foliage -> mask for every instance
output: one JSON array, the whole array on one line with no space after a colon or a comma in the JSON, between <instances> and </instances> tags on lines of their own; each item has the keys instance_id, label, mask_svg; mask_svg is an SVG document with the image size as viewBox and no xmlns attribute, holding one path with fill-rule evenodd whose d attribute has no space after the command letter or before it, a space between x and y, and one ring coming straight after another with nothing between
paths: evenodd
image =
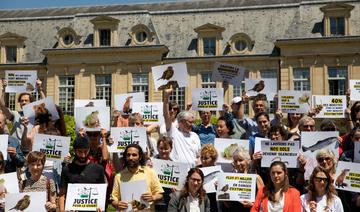
<instances>
[{"instance_id":1,"label":"foliage","mask_svg":"<svg viewBox=\"0 0 360 212\"><path fill-rule=\"evenodd\" d=\"M215 125L217 121L217 117L213 115L211 117L210 123L214 125ZM201 119L195 119L194 124L196 125L200 125L202 123Z\"/></svg>"},{"instance_id":2,"label":"foliage","mask_svg":"<svg viewBox=\"0 0 360 212\"><path fill-rule=\"evenodd\" d=\"M74 156L73 143L74 142L76 137L76 133L75 128L76 128L75 121L74 117L69 115L64 115L64 117L66 128L67 136L71 137L70 152L71 156Z\"/></svg>"}]
</instances>

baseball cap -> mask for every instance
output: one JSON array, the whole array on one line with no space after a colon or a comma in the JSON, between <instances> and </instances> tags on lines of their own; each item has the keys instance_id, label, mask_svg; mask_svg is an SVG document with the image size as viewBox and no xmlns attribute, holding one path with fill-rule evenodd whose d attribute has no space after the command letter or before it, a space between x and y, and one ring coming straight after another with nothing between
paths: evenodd
<instances>
[{"instance_id":1,"label":"baseball cap","mask_svg":"<svg viewBox=\"0 0 360 212\"><path fill-rule=\"evenodd\" d=\"M238 97L234 97L232 100L232 104L236 104L241 102L242 101L242 97L236 96Z\"/></svg>"}]
</instances>

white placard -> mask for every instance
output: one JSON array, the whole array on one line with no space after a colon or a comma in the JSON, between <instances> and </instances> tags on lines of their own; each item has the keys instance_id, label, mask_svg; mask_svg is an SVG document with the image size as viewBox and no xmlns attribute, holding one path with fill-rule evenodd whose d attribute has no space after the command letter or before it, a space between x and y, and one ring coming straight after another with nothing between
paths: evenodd
<instances>
[{"instance_id":1,"label":"white placard","mask_svg":"<svg viewBox=\"0 0 360 212\"><path fill-rule=\"evenodd\" d=\"M215 63L214 66L214 70L212 73L212 81L218 81L223 82L221 81L226 81L235 86L241 86L241 84L244 79L245 71L246 71L244 67L238 66L233 64Z\"/></svg>"},{"instance_id":2,"label":"white placard","mask_svg":"<svg viewBox=\"0 0 360 212\"><path fill-rule=\"evenodd\" d=\"M121 111L123 111L123 107L125 103L127 98L130 97L129 100L129 107L132 108L133 108L133 103L136 102L145 102L145 93L143 92L139 92L135 93L131 93L121 94L117 94L114 96L115 102L115 109Z\"/></svg>"},{"instance_id":3,"label":"white placard","mask_svg":"<svg viewBox=\"0 0 360 212\"><path fill-rule=\"evenodd\" d=\"M231 139L215 138L214 145L215 149L217 149L219 156L217 162L218 163L231 163L233 160L233 155L237 150L242 149L249 151L249 140Z\"/></svg>"},{"instance_id":4,"label":"white placard","mask_svg":"<svg viewBox=\"0 0 360 212\"><path fill-rule=\"evenodd\" d=\"M163 90L170 87L171 84L174 89L180 87L186 87L188 84L188 76L187 67L185 61L180 63L169 64L157 66L151 68L153 76L155 88L156 91L161 90Z\"/></svg>"},{"instance_id":5,"label":"white placard","mask_svg":"<svg viewBox=\"0 0 360 212\"><path fill-rule=\"evenodd\" d=\"M311 92L302 91L298 91L280 90L278 93L278 104L283 113L306 113L310 110L311 104Z\"/></svg>"},{"instance_id":6,"label":"white placard","mask_svg":"<svg viewBox=\"0 0 360 212\"><path fill-rule=\"evenodd\" d=\"M106 107L106 99L75 99L74 102L74 108L79 107Z\"/></svg>"},{"instance_id":7,"label":"white placard","mask_svg":"<svg viewBox=\"0 0 360 212\"><path fill-rule=\"evenodd\" d=\"M106 192L107 184L73 184L69 183L67 188L67 192L65 206L65 210L89 211L96 211L97 208L99 208L103 211L105 210Z\"/></svg>"},{"instance_id":8,"label":"white placard","mask_svg":"<svg viewBox=\"0 0 360 212\"><path fill-rule=\"evenodd\" d=\"M336 189L350 191L359 193L360 191L360 164L358 163L346 162L342 161L338 161L334 182Z\"/></svg>"},{"instance_id":9,"label":"white placard","mask_svg":"<svg viewBox=\"0 0 360 212\"><path fill-rule=\"evenodd\" d=\"M0 177L0 193L4 194L2 195L0 195L0 203L4 203L5 201L4 195L8 193L19 193L19 186L18 182L17 173L16 172L12 172L12 173L1 174Z\"/></svg>"},{"instance_id":10,"label":"white placard","mask_svg":"<svg viewBox=\"0 0 360 212\"><path fill-rule=\"evenodd\" d=\"M222 174L221 166L217 165L218 166L212 166L199 168L203 171L204 177L203 188L205 189L206 193L212 193L216 192L216 186L215 186L218 180L218 176L221 172Z\"/></svg>"},{"instance_id":11,"label":"white placard","mask_svg":"<svg viewBox=\"0 0 360 212\"><path fill-rule=\"evenodd\" d=\"M139 144L144 151L146 150L147 144L147 139L146 128L144 127L112 127L111 130L111 136L113 139L113 143L110 147L109 152L114 152L123 153L126 147L130 144Z\"/></svg>"},{"instance_id":12,"label":"white placard","mask_svg":"<svg viewBox=\"0 0 360 212\"><path fill-rule=\"evenodd\" d=\"M186 180L186 177L188 172L190 168L187 163L181 163L168 160L163 160L154 158L153 160L152 158L153 164L153 168L154 170L157 174L162 187L169 188L174 188L178 190L182 189Z\"/></svg>"},{"instance_id":13,"label":"white placard","mask_svg":"<svg viewBox=\"0 0 360 212\"><path fill-rule=\"evenodd\" d=\"M24 106L23 109L24 116L29 118L30 123L34 124L35 122L35 118L36 114L40 113L42 114L47 113L51 115L51 117L50 115L51 120L55 120L59 119L59 115L56 109L56 107L53 101L53 99L51 96L31 103Z\"/></svg>"},{"instance_id":14,"label":"white placard","mask_svg":"<svg viewBox=\"0 0 360 212\"><path fill-rule=\"evenodd\" d=\"M134 210L140 210L145 209L150 207L149 202L145 201L141 199L141 195L148 192L147 187L146 181L144 180L137 180L139 181L125 182L120 182L120 186L121 200L122 201L128 202L128 208L125 210L126 212Z\"/></svg>"},{"instance_id":15,"label":"white placard","mask_svg":"<svg viewBox=\"0 0 360 212\"><path fill-rule=\"evenodd\" d=\"M343 118L345 117L344 113L346 108L346 96L339 96L319 95L313 95L313 99L312 104L313 102L312 108L316 108L317 106L322 105L323 107L321 111L314 117L317 118Z\"/></svg>"},{"instance_id":16,"label":"white placard","mask_svg":"<svg viewBox=\"0 0 360 212\"><path fill-rule=\"evenodd\" d=\"M219 201L248 201L253 202L255 201L256 181L256 174L250 174L228 173L221 173L217 176L219 177L217 189L216 198Z\"/></svg>"},{"instance_id":17,"label":"white placard","mask_svg":"<svg viewBox=\"0 0 360 212\"><path fill-rule=\"evenodd\" d=\"M2 134L4 135L0 135L0 151L2 152L4 160L8 159L7 158L8 141L8 136L10 135Z\"/></svg>"},{"instance_id":18,"label":"white placard","mask_svg":"<svg viewBox=\"0 0 360 212\"><path fill-rule=\"evenodd\" d=\"M164 122L163 109L163 103L161 102L134 102L133 105L133 113L138 113L142 114L143 118L144 124L161 124Z\"/></svg>"},{"instance_id":19,"label":"white placard","mask_svg":"<svg viewBox=\"0 0 360 212\"><path fill-rule=\"evenodd\" d=\"M360 80L349 80L350 97L350 100L355 101L360 101Z\"/></svg>"},{"instance_id":20,"label":"white placard","mask_svg":"<svg viewBox=\"0 0 360 212\"><path fill-rule=\"evenodd\" d=\"M46 160L57 161L62 162L69 152L71 138L69 137L51 135L41 134L35 134L33 146L33 151L38 151L42 152L46 154Z\"/></svg>"},{"instance_id":21,"label":"white placard","mask_svg":"<svg viewBox=\"0 0 360 212\"><path fill-rule=\"evenodd\" d=\"M25 192L23 193L9 193L5 195L5 202L6 202L5 206L5 210L6 212L11 211L15 211L32 212L36 211L37 212L46 212L45 206L47 198L46 192ZM26 203L20 204L23 205L20 209L16 210L16 205L20 202L18 201L24 202ZM27 205L26 202L30 202Z\"/></svg>"},{"instance_id":22,"label":"white placard","mask_svg":"<svg viewBox=\"0 0 360 212\"><path fill-rule=\"evenodd\" d=\"M79 108L75 108L75 112L76 130L83 128L87 131L100 131L102 128L107 130L108 132L110 129L110 108L108 107L77 107Z\"/></svg>"},{"instance_id":23,"label":"white placard","mask_svg":"<svg viewBox=\"0 0 360 212\"><path fill-rule=\"evenodd\" d=\"M259 94L264 94L268 97L267 98L268 101L273 100L274 97L277 93L277 80L276 78L256 79L252 79L246 78L245 81L245 87L246 95L250 97L251 96L255 96Z\"/></svg>"},{"instance_id":24,"label":"white placard","mask_svg":"<svg viewBox=\"0 0 360 212\"><path fill-rule=\"evenodd\" d=\"M316 131L314 132L301 132L301 147L300 151L305 157L307 161L306 165L305 166L305 172L304 176L306 180L308 179L312 172L315 166L317 166L316 155L319 150L324 149L328 149L334 153L336 159L337 158L339 157L338 147L339 149L339 140L338 142L339 132L337 131Z\"/></svg>"},{"instance_id":25,"label":"white placard","mask_svg":"<svg viewBox=\"0 0 360 212\"><path fill-rule=\"evenodd\" d=\"M9 70L5 71L5 78L7 81L7 85L5 91L7 93L17 93L26 92L30 93L35 91L36 89L37 71L33 70L28 70L18 71Z\"/></svg>"},{"instance_id":26,"label":"white placard","mask_svg":"<svg viewBox=\"0 0 360 212\"><path fill-rule=\"evenodd\" d=\"M262 140L261 143L262 158L261 161L261 167L270 167L271 163L275 161L281 161L285 163L288 169L289 168L297 168L297 159L299 151L299 147L300 143L299 141L270 141Z\"/></svg>"},{"instance_id":27,"label":"white placard","mask_svg":"<svg viewBox=\"0 0 360 212\"><path fill-rule=\"evenodd\" d=\"M360 163L360 142L354 142L354 162L359 163Z\"/></svg>"},{"instance_id":28,"label":"white placard","mask_svg":"<svg viewBox=\"0 0 360 212\"><path fill-rule=\"evenodd\" d=\"M192 90L192 106L193 110L208 111L218 110L222 110L222 107L224 103L223 98L224 100L223 92L223 88L195 88L193 89Z\"/></svg>"}]
</instances>

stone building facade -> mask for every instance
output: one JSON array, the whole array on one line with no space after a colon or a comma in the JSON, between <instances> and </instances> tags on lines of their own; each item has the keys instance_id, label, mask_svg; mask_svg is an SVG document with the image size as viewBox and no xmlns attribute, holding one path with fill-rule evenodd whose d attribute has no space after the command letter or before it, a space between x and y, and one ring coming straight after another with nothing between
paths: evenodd
<instances>
[{"instance_id":1,"label":"stone building facade","mask_svg":"<svg viewBox=\"0 0 360 212\"><path fill-rule=\"evenodd\" d=\"M207 1L190 1L174 3L141 4L62 8L11 10L0 10L0 75L4 77L4 70L37 70L39 76L44 82L47 96L53 96L55 101L70 115L73 111L73 99L107 98L108 105L114 107L114 95L135 91L144 91L148 101L161 101L161 92L155 92L151 70L152 66L183 61L187 62L189 87L177 89L171 99L178 101L182 107L191 99L191 89L198 87L221 87L221 82L211 82L211 71L215 62L236 64L247 68L249 78L278 78L278 89L311 90L313 94L342 94L346 91L349 79L360 79L360 2L347 0L278 0L256 1L209 0ZM233 96L240 95L242 88L230 86L229 92L225 96L225 101L229 102ZM9 106L15 109L15 95L10 95Z\"/></svg>"}]
</instances>

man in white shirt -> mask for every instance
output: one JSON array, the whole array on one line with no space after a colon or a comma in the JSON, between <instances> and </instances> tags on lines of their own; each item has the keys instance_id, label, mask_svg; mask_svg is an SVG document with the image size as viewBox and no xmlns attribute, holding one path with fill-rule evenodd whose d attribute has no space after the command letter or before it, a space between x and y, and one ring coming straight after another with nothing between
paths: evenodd
<instances>
[{"instance_id":1,"label":"man in white shirt","mask_svg":"<svg viewBox=\"0 0 360 212\"><path fill-rule=\"evenodd\" d=\"M172 92L172 89L166 89L163 93L163 111L165 122L166 129L173 142L173 148L170 156L173 161L188 163L192 168L198 163L201 147L200 139L196 133L192 132L192 126L195 119L194 115L188 111L181 111L177 116L178 123L178 127L172 124L171 117L169 111L169 98Z\"/></svg>"}]
</instances>

